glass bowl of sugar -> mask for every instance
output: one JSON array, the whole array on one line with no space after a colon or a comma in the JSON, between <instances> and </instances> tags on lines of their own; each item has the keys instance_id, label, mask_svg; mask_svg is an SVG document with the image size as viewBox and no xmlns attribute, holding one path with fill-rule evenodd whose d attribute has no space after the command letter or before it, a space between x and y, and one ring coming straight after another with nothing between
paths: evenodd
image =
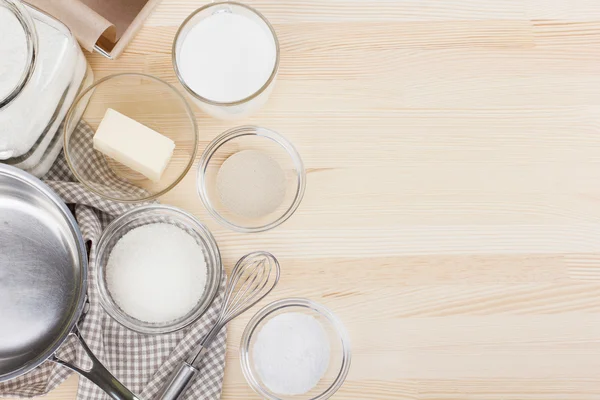
<instances>
[{"instance_id":1,"label":"glass bowl of sugar","mask_svg":"<svg viewBox=\"0 0 600 400\"><path fill-rule=\"evenodd\" d=\"M116 321L127 328L143 334L162 334L179 330L194 322L203 315L215 298L224 275L219 250L215 240L209 230L192 215L175 207L157 204L136 207L117 218L106 228L97 244L97 264L95 277L101 306Z\"/></svg>"},{"instance_id":2,"label":"glass bowl of sugar","mask_svg":"<svg viewBox=\"0 0 600 400\"><path fill-rule=\"evenodd\" d=\"M240 349L241 365L244 376L249 384L262 398L272 400L321 400L330 398L343 384L350 368L351 352L349 337L341 321L327 308L309 299L291 298L273 302L262 309L250 320L243 334Z\"/></svg>"},{"instance_id":3,"label":"glass bowl of sugar","mask_svg":"<svg viewBox=\"0 0 600 400\"><path fill-rule=\"evenodd\" d=\"M304 195L306 176L302 160L298 152L290 141L276 132L262 127L252 126L241 126L229 130L216 137L206 148L199 161L197 181L198 193L207 210L220 224L237 231L247 233L267 231L279 225L291 217L298 207Z\"/></svg>"},{"instance_id":4,"label":"glass bowl of sugar","mask_svg":"<svg viewBox=\"0 0 600 400\"><path fill-rule=\"evenodd\" d=\"M244 4L231 1L210 3L194 11L181 25L175 37L172 48L172 60L174 69L180 82L194 102L206 113L220 119L232 119L246 117L264 105L268 99L275 83L279 65L279 45L275 30L264 16L256 10Z\"/></svg>"}]
</instances>

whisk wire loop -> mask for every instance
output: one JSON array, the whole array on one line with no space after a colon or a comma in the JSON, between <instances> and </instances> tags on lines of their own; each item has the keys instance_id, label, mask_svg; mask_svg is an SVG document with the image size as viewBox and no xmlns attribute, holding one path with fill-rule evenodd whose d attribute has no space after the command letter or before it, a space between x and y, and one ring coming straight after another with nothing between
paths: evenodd
<instances>
[{"instance_id":1,"label":"whisk wire loop","mask_svg":"<svg viewBox=\"0 0 600 400\"><path fill-rule=\"evenodd\" d=\"M231 275L236 276L236 280L230 285L231 293L235 292L235 296L231 300L227 302L228 306L222 309L222 317L226 320L232 315L234 315L239 308L244 306L246 300L251 302L252 298L247 298L249 290L256 295L259 290L258 288L253 286L257 280L261 280L265 278L263 276L264 268L264 259L254 260L250 263L246 264L239 264ZM245 273L252 268L249 274ZM241 280L241 283L238 288L238 284ZM265 281L265 286L268 281ZM243 266L243 268L236 269Z\"/></svg>"},{"instance_id":2,"label":"whisk wire loop","mask_svg":"<svg viewBox=\"0 0 600 400\"><path fill-rule=\"evenodd\" d=\"M280 265L276 258L268 252L258 251L246 255L237 262L231 274L225 290L224 302L218 318L214 326L201 341L199 349L189 360L192 365L197 365L207 348L221 330L232 320L253 306L273 290L280 277Z\"/></svg>"}]
</instances>

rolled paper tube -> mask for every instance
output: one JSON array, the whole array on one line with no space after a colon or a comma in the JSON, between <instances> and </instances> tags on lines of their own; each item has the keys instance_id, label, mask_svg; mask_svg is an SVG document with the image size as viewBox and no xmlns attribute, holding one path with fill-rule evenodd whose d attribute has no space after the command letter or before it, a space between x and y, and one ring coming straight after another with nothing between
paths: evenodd
<instances>
[{"instance_id":1,"label":"rolled paper tube","mask_svg":"<svg viewBox=\"0 0 600 400\"><path fill-rule=\"evenodd\" d=\"M116 26L86 4L80 0L26 0L26 2L39 9L51 15L65 24L72 32L79 42L82 47L88 51L92 52L96 43L101 39L116 42L117 36L117 31Z\"/></svg>"}]
</instances>

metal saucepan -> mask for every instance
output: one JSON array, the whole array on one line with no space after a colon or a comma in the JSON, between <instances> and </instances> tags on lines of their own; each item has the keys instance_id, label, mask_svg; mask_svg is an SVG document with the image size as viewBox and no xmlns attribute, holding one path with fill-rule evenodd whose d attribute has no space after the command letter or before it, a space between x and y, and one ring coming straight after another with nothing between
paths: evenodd
<instances>
[{"instance_id":1,"label":"metal saucepan","mask_svg":"<svg viewBox=\"0 0 600 400\"><path fill-rule=\"evenodd\" d=\"M61 364L75 371L92 381L116 400L133 400L138 398L109 373L92 353L80 335L77 325L85 306L88 265L84 241L74 218L60 198L48 187L38 179L18 169L0 164L0 382L14 378L31 370L48 360ZM88 371L59 358L55 352L70 335L76 337L91 360L92 366Z\"/></svg>"}]
</instances>

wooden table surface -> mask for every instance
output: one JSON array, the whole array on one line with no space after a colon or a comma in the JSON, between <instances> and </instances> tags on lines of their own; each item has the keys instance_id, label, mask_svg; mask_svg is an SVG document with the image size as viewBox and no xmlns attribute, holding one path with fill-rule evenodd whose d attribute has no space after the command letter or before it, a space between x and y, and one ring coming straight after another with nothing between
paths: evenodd
<instances>
[{"instance_id":1,"label":"wooden table surface","mask_svg":"<svg viewBox=\"0 0 600 400\"><path fill-rule=\"evenodd\" d=\"M336 399L556 399L575 400L600 399L600 1L589 0L249 0L274 23L282 48L279 80L267 106L246 121L220 122L196 111L201 134L200 152L218 133L239 124L260 124L283 133L296 144L306 164L308 179L306 195L297 213L282 226L265 234L237 234L220 227L208 215L197 196L193 172L161 201L187 209L206 222L217 237L228 271L235 260L250 249L272 250L282 261L283 277L269 301L292 296L308 297L331 308L344 321L353 342L352 369ZM171 64L170 46L177 27L188 14L205 2L196 0L163 0L119 61L109 61L95 54L89 57L97 78L123 71L145 72L176 83ZM256 308L230 325L223 399L257 399L242 376L237 353L241 332ZM74 400L77 378L71 377L48 400Z\"/></svg>"}]
</instances>

